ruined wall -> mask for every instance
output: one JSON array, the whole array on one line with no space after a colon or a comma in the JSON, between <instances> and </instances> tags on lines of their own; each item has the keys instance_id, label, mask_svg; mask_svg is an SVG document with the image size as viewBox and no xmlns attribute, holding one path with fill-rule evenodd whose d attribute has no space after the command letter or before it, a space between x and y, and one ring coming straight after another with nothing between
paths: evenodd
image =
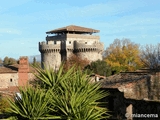
<instances>
[{"instance_id":1,"label":"ruined wall","mask_svg":"<svg viewBox=\"0 0 160 120\"><path fill-rule=\"evenodd\" d=\"M110 96L104 101L108 102L108 106L107 106L112 112L113 117L112 118L120 120L125 119L126 119L125 114L126 114L126 110L129 105L132 105L133 107L132 109L133 113L142 114L158 114L159 117L160 115L160 94L159 90L160 82L160 75L157 73L153 74L145 73L138 73L135 72L131 73L123 73L116 75L108 77L104 80L100 81L102 85L102 88L110 92ZM147 120L147 118L141 118L138 120ZM148 118L153 120L155 119L153 118ZM137 118L136 118L132 120L137 120Z\"/></svg>"},{"instance_id":2,"label":"ruined wall","mask_svg":"<svg viewBox=\"0 0 160 120\"><path fill-rule=\"evenodd\" d=\"M107 107L110 111L111 116L112 115L110 119L108 120L114 120L112 119L119 120L125 120L127 119L125 115L126 113L127 107L130 105L132 105L132 114L158 114L159 117L160 115L160 102L152 101L139 100L131 99L127 99L124 97L124 93L119 91L120 90L114 89L102 89L110 93L111 94L107 97L101 100L104 102L108 102L106 104L106 109ZM133 118L133 120L158 120L157 118L153 119L155 118Z\"/></svg>"},{"instance_id":3,"label":"ruined wall","mask_svg":"<svg viewBox=\"0 0 160 120\"><path fill-rule=\"evenodd\" d=\"M118 90L124 93L124 97L126 98L139 100L154 101L160 101L160 93L159 89L160 83L160 77L156 75L151 75L147 74L149 75L142 75L138 78L136 80L136 78L129 82L123 83L118 88Z\"/></svg>"},{"instance_id":4,"label":"ruined wall","mask_svg":"<svg viewBox=\"0 0 160 120\"><path fill-rule=\"evenodd\" d=\"M148 100L152 100L151 96L152 92L152 88L151 75L147 74L138 74L132 73L134 74L130 73L121 73L121 74L108 77L108 78L105 79L107 80L101 81L103 85L101 86L108 88L117 88L119 91L124 93L124 97L128 99L128 98L131 99L141 100L144 99Z\"/></svg>"}]
</instances>

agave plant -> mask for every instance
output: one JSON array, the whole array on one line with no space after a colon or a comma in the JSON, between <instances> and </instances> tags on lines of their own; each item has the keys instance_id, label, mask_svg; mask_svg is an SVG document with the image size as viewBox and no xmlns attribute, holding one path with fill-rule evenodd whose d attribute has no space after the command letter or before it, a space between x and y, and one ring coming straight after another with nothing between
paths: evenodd
<instances>
[{"instance_id":1,"label":"agave plant","mask_svg":"<svg viewBox=\"0 0 160 120\"><path fill-rule=\"evenodd\" d=\"M76 120L74 119L81 120L96 120L109 117L109 114L107 114L107 109L98 106L103 103L97 101L107 96L109 94L105 92L100 90L100 84L91 82L91 80L89 76L86 71L83 71L80 69L75 68L74 66L64 73L63 72L63 66L61 66L59 70L56 72L50 69L38 69L38 73L40 73L36 76L42 81L43 81L43 86L50 86L46 88L52 89L51 109L53 115L57 114L56 115L61 117L61 119L65 119L70 120L68 119Z\"/></svg>"},{"instance_id":2,"label":"agave plant","mask_svg":"<svg viewBox=\"0 0 160 120\"><path fill-rule=\"evenodd\" d=\"M10 100L11 107L10 109L10 113L13 113L13 116L17 116L18 119L36 119L34 120L43 119L54 119L77 120L98 120L109 117L108 111L106 108L102 107L102 103L98 101L104 97L105 97L109 94L105 92L100 90L100 84L91 82L89 75L86 74L86 72L76 68L76 70L74 66L67 71L63 73L63 64L59 69L58 71L54 71L53 69L47 69L35 68L37 72L36 76L41 82L40 87L38 88L28 87L25 89L20 89L21 98L17 99L15 99L15 101Z\"/></svg>"},{"instance_id":3,"label":"agave plant","mask_svg":"<svg viewBox=\"0 0 160 120\"><path fill-rule=\"evenodd\" d=\"M33 74L37 77L37 79L40 81L38 82L41 88L47 89L51 89L59 87L60 83L67 79L67 78L71 77L72 73L73 73L74 67L73 67L70 69L64 74L63 71L63 65L61 65L60 69L57 71L55 71L51 68L50 67L48 68L45 67L45 69L41 69L43 68L37 66L36 68L35 66L36 73Z\"/></svg>"},{"instance_id":4,"label":"agave plant","mask_svg":"<svg viewBox=\"0 0 160 120\"><path fill-rule=\"evenodd\" d=\"M41 89L37 88L27 87L25 88L20 88L20 92L21 96L15 96L13 102L13 99L8 99L11 107L10 107L8 111L11 115L12 117L15 116L15 118L19 119L20 120L30 120L47 119L51 117L49 116L50 110L50 105L49 105L51 98L50 100L50 95L49 91L45 91Z\"/></svg>"}]
</instances>

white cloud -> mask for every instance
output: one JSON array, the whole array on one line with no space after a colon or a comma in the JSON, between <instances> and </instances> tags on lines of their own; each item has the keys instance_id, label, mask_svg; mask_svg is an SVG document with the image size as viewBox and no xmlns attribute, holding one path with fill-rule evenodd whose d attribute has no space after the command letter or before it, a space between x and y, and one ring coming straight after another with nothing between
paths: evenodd
<instances>
[{"instance_id":1,"label":"white cloud","mask_svg":"<svg viewBox=\"0 0 160 120\"><path fill-rule=\"evenodd\" d=\"M2 34L6 33L7 34L16 34L20 35L21 33L21 31L13 28L0 28L0 33Z\"/></svg>"}]
</instances>

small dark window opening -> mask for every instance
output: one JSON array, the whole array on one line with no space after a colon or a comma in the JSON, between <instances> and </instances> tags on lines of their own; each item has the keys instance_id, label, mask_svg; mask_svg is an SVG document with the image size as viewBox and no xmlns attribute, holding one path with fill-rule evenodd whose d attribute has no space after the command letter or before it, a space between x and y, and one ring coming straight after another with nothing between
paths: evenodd
<instances>
[{"instance_id":1,"label":"small dark window opening","mask_svg":"<svg viewBox=\"0 0 160 120\"><path fill-rule=\"evenodd\" d=\"M87 44L87 42L84 43Z\"/></svg>"},{"instance_id":2,"label":"small dark window opening","mask_svg":"<svg viewBox=\"0 0 160 120\"><path fill-rule=\"evenodd\" d=\"M71 41L69 41L69 44L71 44Z\"/></svg>"},{"instance_id":3,"label":"small dark window opening","mask_svg":"<svg viewBox=\"0 0 160 120\"><path fill-rule=\"evenodd\" d=\"M12 82L12 79L10 79L10 82Z\"/></svg>"},{"instance_id":4,"label":"small dark window opening","mask_svg":"<svg viewBox=\"0 0 160 120\"><path fill-rule=\"evenodd\" d=\"M54 44L56 44L56 41L54 41Z\"/></svg>"}]
</instances>

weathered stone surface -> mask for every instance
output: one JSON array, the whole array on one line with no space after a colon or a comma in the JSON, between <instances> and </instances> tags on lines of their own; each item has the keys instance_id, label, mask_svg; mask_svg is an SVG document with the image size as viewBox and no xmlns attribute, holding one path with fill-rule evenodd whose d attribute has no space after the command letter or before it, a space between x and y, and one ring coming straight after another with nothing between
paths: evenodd
<instances>
[{"instance_id":1,"label":"weathered stone surface","mask_svg":"<svg viewBox=\"0 0 160 120\"><path fill-rule=\"evenodd\" d=\"M105 79L101 81L100 82L102 86L102 88L113 88L117 89L121 92L124 93L124 97L128 99L142 100L151 101L160 101L160 93L159 89L160 83L160 78L158 74L155 75L151 74L129 73L123 73L121 74L112 76Z\"/></svg>"},{"instance_id":2,"label":"weathered stone surface","mask_svg":"<svg viewBox=\"0 0 160 120\"><path fill-rule=\"evenodd\" d=\"M0 75L0 88L8 88L10 86L18 86L18 73L3 73L1 74Z\"/></svg>"}]
</instances>

